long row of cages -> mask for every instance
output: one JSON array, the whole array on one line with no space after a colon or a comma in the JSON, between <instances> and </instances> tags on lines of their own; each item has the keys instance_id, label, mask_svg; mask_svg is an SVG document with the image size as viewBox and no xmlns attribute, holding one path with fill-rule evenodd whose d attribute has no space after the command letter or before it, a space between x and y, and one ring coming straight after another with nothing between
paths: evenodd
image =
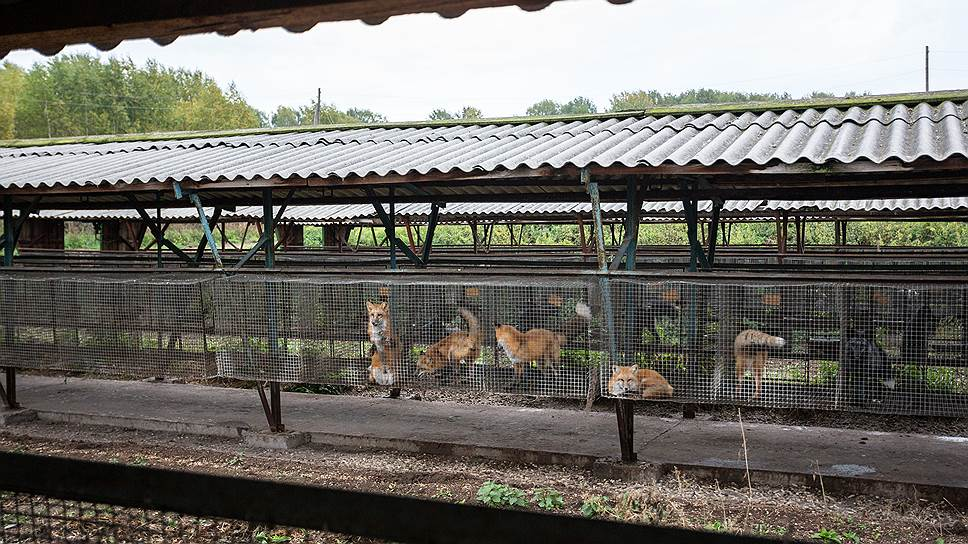
<instances>
[{"instance_id":1,"label":"long row of cages","mask_svg":"<svg viewBox=\"0 0 968 544\"><path fill-rule=\"evenodd\" d=\"M702 403L968 417L968 286L953 282L897 284L815 281L692 280L659 280L655 276L582 274L550 276L392 274L388 275L163 274L129 275L10 272L0 277L4 308L0 320L0 366L128 377L222 378L364 387L450 388L493 393L584 399L591 395Z\"/></svg>"}]
</instances>

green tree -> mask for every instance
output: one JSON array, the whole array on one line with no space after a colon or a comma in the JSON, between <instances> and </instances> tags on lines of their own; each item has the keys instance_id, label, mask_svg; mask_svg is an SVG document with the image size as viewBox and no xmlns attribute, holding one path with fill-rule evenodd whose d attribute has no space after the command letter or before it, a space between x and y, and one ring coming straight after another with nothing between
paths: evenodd
<instances>
[{"instance_id":1,"label":"green tree","mask_svg":"<svg viewBox=\"0 0 968 544\"><path fill-rule=\"evenodd\" d=\"M443 108L438 108L433 110L429 116L429 120L447 120L454 119L454 116Z\"/></svg>"},{"instance_id":2,"label":"green tree","mask_svg":"<svg viewBox=\"0 0 968 544\"><path fill-rule=\"evenodd\" d=\"M547 116L556 115L561 113L561 106L556 102L550 99L544 99L530 106L526 111L526 115L531 116Z\"/></svg>"},{"instance_id":3,"label":"green tree","mask_svg":"<svg viewBox=\"0 0 968 544\"><path fill-rule=\"evenodd\" d=\"M609 110L613 112L642 110L656 105L655 96L653 95L654 91L649 91L640 90L636 91L626 91L612 95Z\"/></svg>"},{"instance_id":4,"label":"green tree","mask_svg":"<svg viewBox=\"0 0 968 544\"><path fill-rule=\"evenodd\" d=\"M280 105L277 109L271 116L270 122L273 127L288 127L300 125L299 112L292 108Z\"/></svg>"},{"instance_id":5,"label":"green tree","mask_svg":"<svg viewBox=\"0 0 968 544\"><path fill-rule=\"evenodd\" d=\"M452 113L440 108L433 110L429 116L429 120L441 120L464 119L472 120L475 119L479 119L483 117L481 110L472 106L465 106L461 111Z\"/></svg>"},{"instance_id":6,"label":"green tree","mask_svg":"<svg viewBox=\"0 0 968 544\"><path fill-rule=\"evenodd\" d=\"M372 111L372 110L360 108L351 108L345 111L347 115L354 118L360 122L365 124L384 123L387 121L386 117L381 114Z\"/></svg>"},{"instance_id":7,"label":"green tree","mask_svg":"<svg viewBox=\"0 0 968 544\"><path fill-rule=\"evenodd\" d=\"M255 127L262 125L262 115L245 101L233 84L224 92L213 79L201 72L168 68L150 60L141 68L128 59L110 59L104 62L92 55L63 55L33 66L25 73L21 90L16 99L15 132L16 137L38 137L179 130L207 130Z\"/></svg>"},{"instance_id":8,"label":"green tree","mask_svg":"<svg viewBox=\"0 0 968 544\"><path fill-rule=\"evenodd\" d=\"M457 117L461 119L480 119L484 117L480 109L472 106L465 106Z\"/></svg>"},{"instance_id":9,"label":"green tree","mask_svg":"<svg viewBox=\"0 0 968 544\"><path fill-rule=\"evenodd\" d=\"M3 63L0 67L0 139L9 139L15 137L15 124L16 104L22 90L25 75L22 69L12 63Z\"/></svg>"},{"instance_id":10,"label":"green tree","mask_svg":"<svg viewBox=\"0 0 968 544\"><path fill-rule=\"evenodd\" d=\"M594 103L588 98L579 96L561 106L560 111L562 114L569 115L592 114L597 113L597 109Z\"/></svg>"}]
</instances>

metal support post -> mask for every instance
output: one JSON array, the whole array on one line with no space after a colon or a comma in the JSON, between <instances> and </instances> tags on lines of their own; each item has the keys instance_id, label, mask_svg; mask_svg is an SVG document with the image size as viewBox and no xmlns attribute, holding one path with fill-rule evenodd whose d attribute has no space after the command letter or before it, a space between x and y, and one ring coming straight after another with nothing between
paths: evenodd
<instances>
[{"instance_id":1,"label":"metal support post","mask_svg":"<svg viewBox=\"0 0 968 544\"><path fill-rule=\"evenodd\" d=\"M222 269L223 265L219 251L213 235L212 229L217 223L221 210L218 208L215 209L211 222L210 222L205 213L200 199L197 193L191 191L189 198L196 208L200 222L203 228L204 236L207 241L217 269ZM201 251L196 252L196 260L200 262ZM203 247L203 243L199 243L200 248Z\"/></svg>"},{"instance_id":2,"label":"metal support post","mask_svg":"<svg viewBox=\"0 0 968 544\"><path fill-rule=\"evenodd\" d=\"M601 273L599 280L608 347L609 358L608 365L616 364L618 361L614 313L611 297L608 264L605 249L603 223L599 188L597 182L593 181L587 169L581 169L581 183L585 186L590 198L595 235L598 268ZM632 442L633 419L634 409L622 400L616 401L616 411L619 425L618 429L623 461L635 460ZM599 392L600 382L599 369L589 368L589 387L585 409L589 410Z\"/></svg>"},{"instance_id":3,"label":"metal support post","mask_svg":"<svg viewBox=\"0 0 968 544\"><path fill-rule=\"evenodd\" d=\"M714 265L714 261L717 244L717 237L720 224L720 215L723 203L720 199L715 199L713 202L713 206L709 231L708 259L708 263L711 269Z\"/></svg>"},{"instance_id":4,"label":"metal support post","mask_svg":"<svg viewBox=\"0 0 968 544\"><path fill-rule=\"evenodd\" d=\"M626 398L616 399L615 404L619 435L622 462L629 463L633 463L637 461L637 455L634 450L634 401Z\"/></svg>"},{"instance_id":5,"label":"metal support post","mask_svg":"<svg viewBox=\"0 0 968 544\"><path fill-rule=\"evenodd\" d=\"M266 314L270 359L275 362L283 361L279 348L276 312L277 303L276 298L276 286L272 281L266 281ZM271 189L263 189L263 237L265 241L262 245L265 252L264 268L271 270L274 266L274 234L275 224L272 201L273 197ZM269 389L270 397L267 403L260 383L259 392L266 414L271 432L283 432L285 428L282 422L281 405L281 391L280 384L275 381L269 381Z\"/></svg>"},{"instance_id":6,"label":"metal support post","mask_svg":"<svg viewBox=\"0 0 968 544\"><path fill-rule=\"evenodd\" d=\"M12 197L8 196L3 196L3 266L8 267L12 265L16 243L16 235L13 217ZM6 388L0 387L1 399L7 408L14 409L19 407L16 398L16 371L14 367L4 367ZM14 330L8 322L4 327L4 346L8 354L12 354L11 345L14 341ZM5 289L4 294L4 304L5 308L10 308L8 293Z\"/></svg>"},{"instance_id":7,"label":"metal support post","mask_svg":"<svg viewBox=\"0 0 968 544\"><path fill-rule=\"evenodd\" d=\"M431 214L428 223L426 236L423 243L423 247L422 262L425 267L429 262L435 230L437 225L440 207L440 204L436 202L432 204Z\"/></svg>"}]
</instances>

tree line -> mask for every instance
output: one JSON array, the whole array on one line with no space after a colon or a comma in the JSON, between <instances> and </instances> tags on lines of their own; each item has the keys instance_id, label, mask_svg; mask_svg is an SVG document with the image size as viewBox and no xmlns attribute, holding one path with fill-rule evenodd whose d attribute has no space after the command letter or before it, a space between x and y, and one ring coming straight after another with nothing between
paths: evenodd
<instances>
[{"instance_id":1,"label":"tree line","mask_svg":"<svg viewBox=\"0 0 968 544\"><path fill-rule=\"evenodd\" d=\"M363 108L338 109L335 105L310 103L297 106L280 105L273 112L263 112L251 106L232 83L223 90L213 78L200 71L166 67L151 59L140 67L128 59L109 59L103 62L97 56L79 54L59 56L26 69L8 62L0 65L0 139L54 137L193 130L221 130L266 127L289 127L315 124L318 106L318 124L366 124L387 122L385 115ZM626 91L614 94L604 112L635 111L657 106L791 99L789 93L747 93L702 88L678 93L665 93L655 90ZM544 99L534 103L523 113L527 116L575 115L600 113L592 99L580 96L566 102ZM456 111L438 108L428 114L428 120L479 119L485 117L481 109L470 105ZM831 93L813 92L808 98L833 97Z\"/></svg>"}]
</instances>

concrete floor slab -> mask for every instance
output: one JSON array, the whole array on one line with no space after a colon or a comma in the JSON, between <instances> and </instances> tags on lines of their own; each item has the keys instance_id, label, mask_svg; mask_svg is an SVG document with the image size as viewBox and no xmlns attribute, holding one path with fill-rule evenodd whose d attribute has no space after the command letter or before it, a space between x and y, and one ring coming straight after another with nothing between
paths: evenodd
<instances>
[{"instance_id":1,"label":"concrete floor slab","mask_svg":"<svg viewBox=\"0 0 968 544\"><path fill-rule=\"evenodd\" d=\"M940 490L947 499L968 502L968 438L875 432L859 430L758 424L746 424L742 430L738 423L637 416L635 423L635 443L641 465L692 468L695 472L732 481L745 479L747 460L753 480L810 485L820 474L833 489L838 482L859 481L875 487L892 483L916 485L903 494ZM591 465L603 458L616 458L620 452L613 413L413 401L401 399L283 393L283 420L288 430L310 435L312 443L356 447L398 448L409 451L481 456L521 461ZM31 376L20 378L20 402L47 420L127 426L159 430L238 437L246 430L263 430L267 424L256 391L193 385ZM744 458L743 430L747 439Z\"/></svg>"}]
</instances>

